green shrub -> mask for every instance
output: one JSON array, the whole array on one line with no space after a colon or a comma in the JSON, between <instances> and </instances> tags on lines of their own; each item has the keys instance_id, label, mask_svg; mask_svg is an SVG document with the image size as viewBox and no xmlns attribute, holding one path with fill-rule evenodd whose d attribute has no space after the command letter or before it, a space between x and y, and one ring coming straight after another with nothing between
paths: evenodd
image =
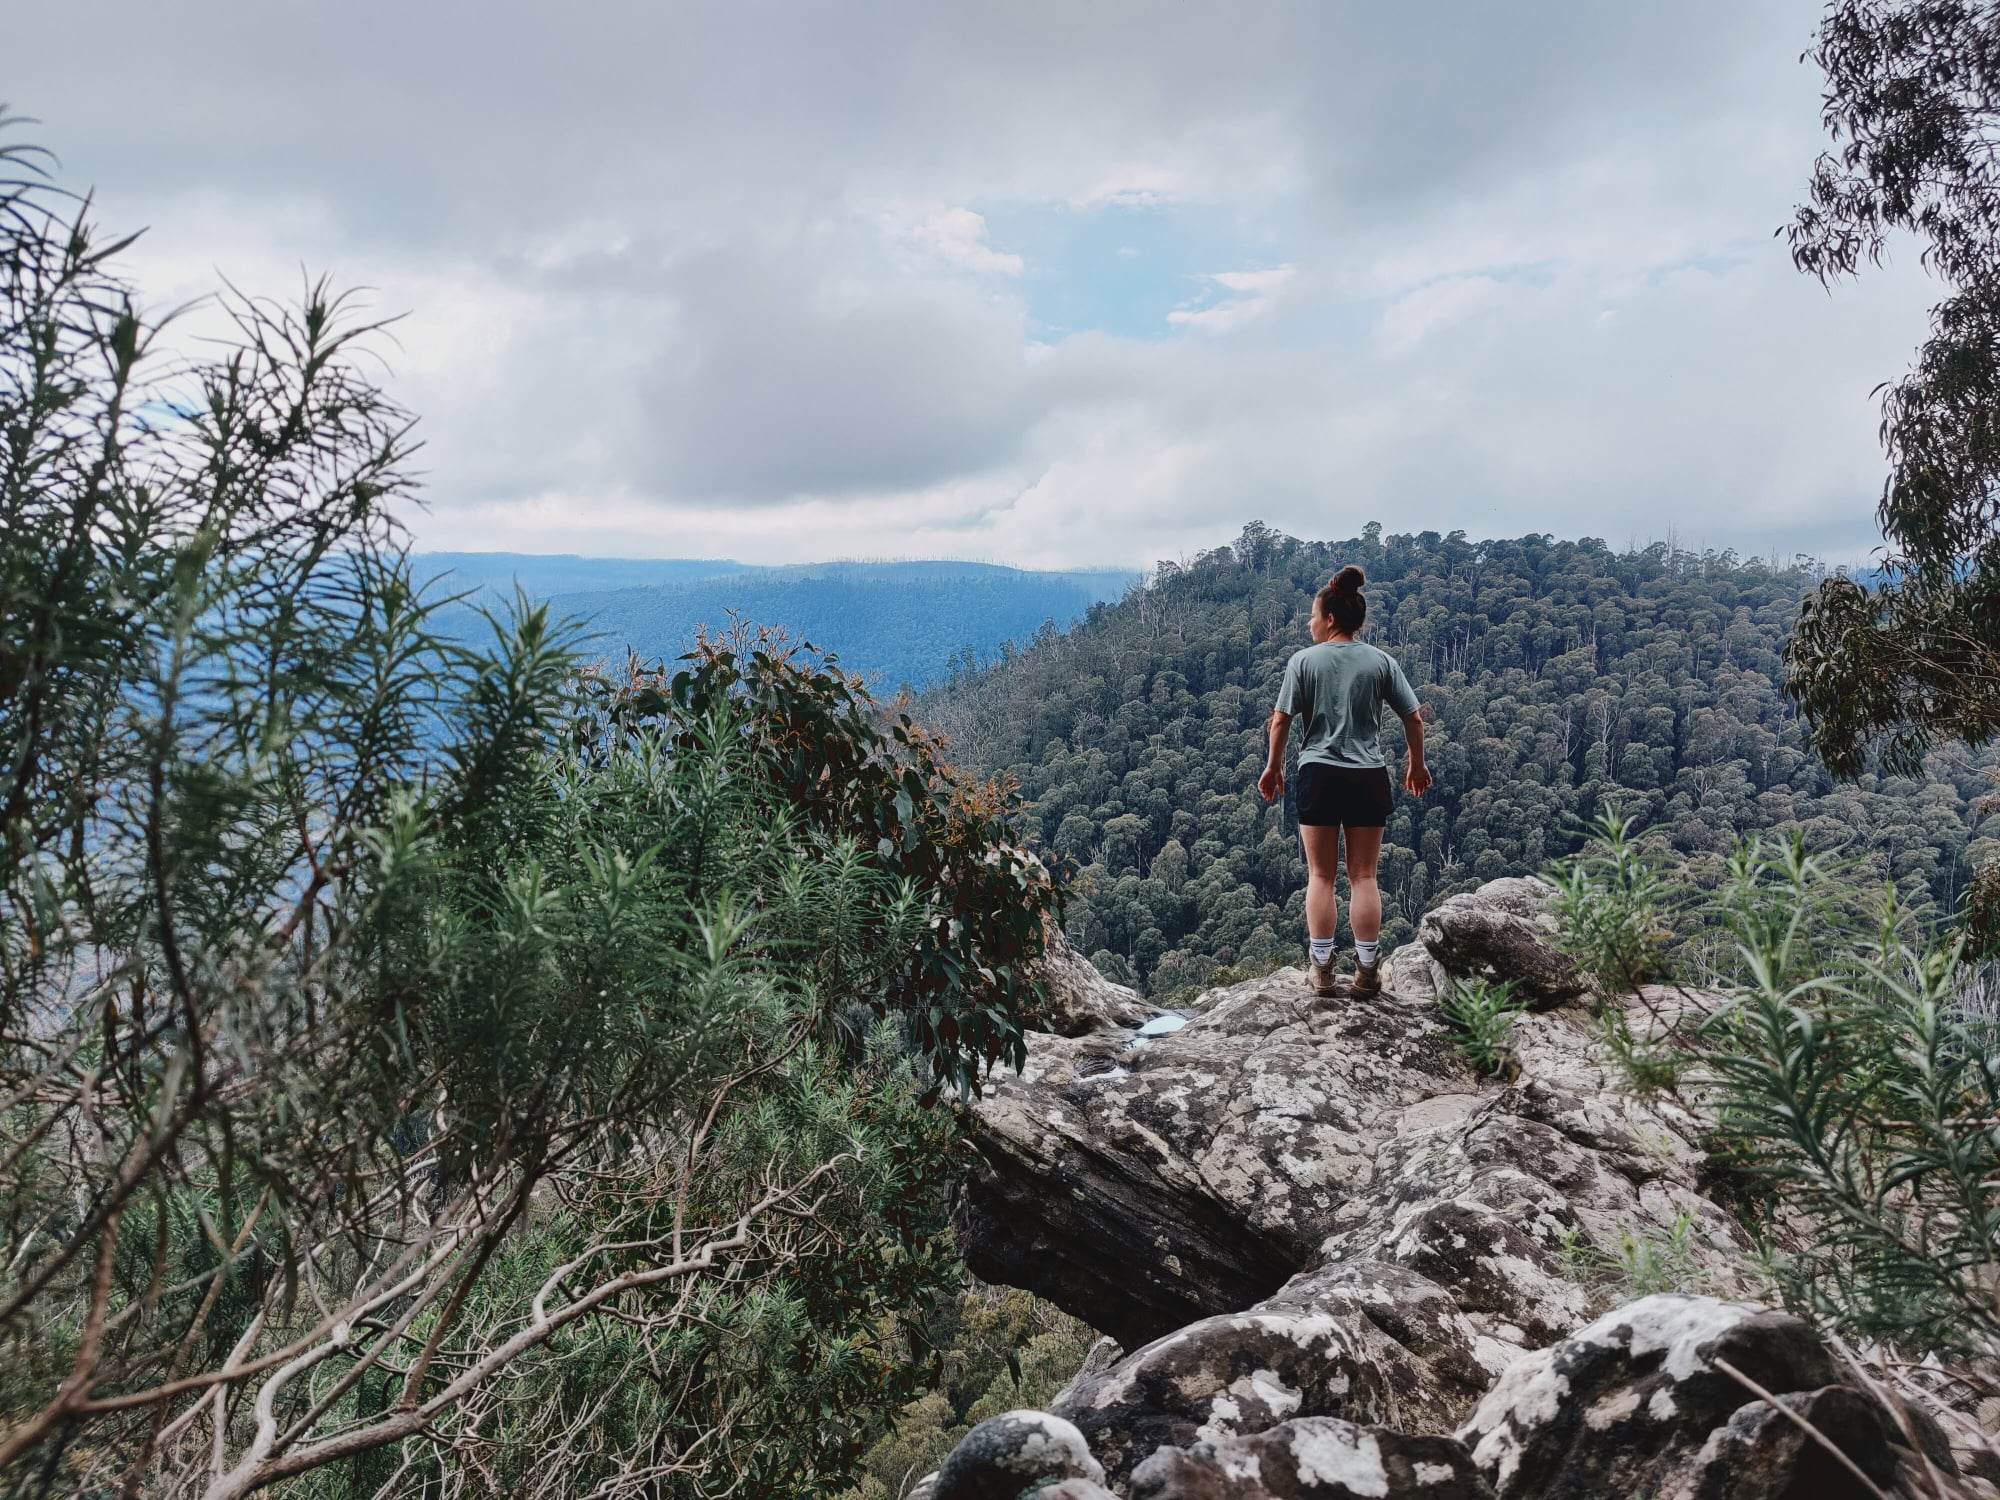
<instances>
[{"instance_id":1,"label":"green shrub","mask_svg":"<svg viewBox=\"0 0 2000 1500\"><path fill-rule=\"evenodd\" d=\"M1633 822L1615 807L1607 807L1588 827L1588 840L1582 852L1558 865L1550 876L1558 891L1556 909L1564 948L1603 995L1635 989L1657 978L1665 971L1671 899L1657 856L1637 842Z\"/></svg>"},{"instance_id":2,"label":"green shrub","mask_svg":"<svg viewBox=\"0 0 2000 1500\"><path fill-rule=\"evenodd\" d=\"M1989 1291L2000 1252L2000 1052L1991 1019L1960 1008L1968 972L1959 935L1937 929L1890 899L1871 930L1851 921L1823 866L1794 849L1776 858L1755 847L1738 859L1724 901L1747 973L1731 1007L1712 1026L1703 1061L1713 1081L1723 1135L1764 1180L1782 1212L1769 1220L1774 1274L1789 1298L1847 1333L1919 1349L1996 1347L2000 1325Z\"/></svg>"},{"instance_id":3,"label":"green shrub","mask_svg":"<svg viewBox=\"0 0 2000 1500\"><path fill-rule=\"evenodd\" d=\"M1689 1073L1692 1059L1671 1027L1658 1036L1642 1037L1633 1030L1626 1012L1614 1003L1601 1005L1597 1023L1606 1054L1626 1089L1640 1096L1675 1090Z\"/></svg>"},{"instance_id":4,"label":"green shrub","mask_svg":"<svg viewBox=\"0 0 2000 1500\"><path fill-rule=\"evenodd\" d=\"M1661 1292L1698 1293L1709 1290L1709 1280L1695 1256L1693 1216L1682 1210L1663 1232L1621 1230L1610 1248L1598 1247L1576 1228L1565 1228L1557 1250L1566 1276L1592 1290L1600 1302L1610 1305Z\"/></svg>"},{"instance_id":5,"label":"green shrub","mask_svg":"<svg viewBox=\"0 0 2000 1500\"><path fill-rule=\"evenodd\" d=\"M1512 1000L1513 981L1496 982L1482 978L1453 979L1438 1000L1441 1012L1453 1033L1455 1046L1477 1072L1486 1076L1505 1069L1513 1055L1511 1035L1514 1022L1525 1008Z\"/></svg>"},{"instance_id":6,"label":"green shrub","mask_svg":"<svg viewBox=\"0 0 2000 1500\"><path fill-rule=\"evenodd\" d=\"M1684 910L1685 921L1724 933L1728 942L1704 982L1721 988L1723 1002L1640 1044L1616 1022L1607 1022L1607 1043L1634 1088L1684 1086L1717 1120L1711 1148L1755 1223L1762 1262L1781 1297L1840 1333L1912 1351L2000 1349L2000 1319L1990 1294L2000 1250L2000 1039L1986 994L1990 974L1967 958L1967 922L1907 905L1890 888L1871 897L1846 863L1809 853L1798 839L1779 845L1749 840L1732 855L1720 886ZM1567 874L1565 931L1581 959L1635 951L1622 935L1645 929L1644 879L1608 878L1606 871L1628 868L1629 829L1607 821L1594 848Z\"/></svg>"},{"instance_id":7,"label":"green shrub","mask_svg":"<svg viewBox=\"0 0 2000 1500\"><path fill-rule=\"evenodd\" d=\"M370 331L319 283L297 308L233 298L240 338L211 357L166 367L83 202L46 185L39 156L0 138L0 767L0 1478L54 1492L300 1493L769 1494L837 1488L925 1374L883 1327L948 1299L959 1283L940 1192L957 1150L951 1115L924 1102L1022 1056L1020 1021L1057 890L1017 833L1011 793L958 774L922 727L873 703L831 659L763 634L707 643L674 666L579 676L574 632L527 606L497 617L482 650L441 635L413 585L397 512L413 490L411 420L372 383Z\"/></svg>"}]
</instances>

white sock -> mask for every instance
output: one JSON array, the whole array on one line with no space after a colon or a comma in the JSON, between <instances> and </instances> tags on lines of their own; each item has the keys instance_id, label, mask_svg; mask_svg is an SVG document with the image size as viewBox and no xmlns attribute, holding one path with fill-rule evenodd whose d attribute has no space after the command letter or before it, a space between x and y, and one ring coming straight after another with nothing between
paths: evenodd
<instances>
[{"instance_id":1,"label":"white sock","mask_svg":"<svg viewBox=\"0 0 2000 1500\"><path fill-rule=\"evenodd\" d=\"M1357 939L1355 944L1357 957L1360 964L1364 966L1373 966L1377 960L1379 941L1362 941Z\"/></svg>"},{"instance_id":2,"label":"white sock","mask_svg":"<svg viewBox=\"0 0 2000 1500\"><path fill-rule=\"evenodd\" d=\"M1331 938L1325 939L1309 938L1309 945L1313 962L1324 965L1331 961L1338 940Z\"/></svg>"}]
</instances>

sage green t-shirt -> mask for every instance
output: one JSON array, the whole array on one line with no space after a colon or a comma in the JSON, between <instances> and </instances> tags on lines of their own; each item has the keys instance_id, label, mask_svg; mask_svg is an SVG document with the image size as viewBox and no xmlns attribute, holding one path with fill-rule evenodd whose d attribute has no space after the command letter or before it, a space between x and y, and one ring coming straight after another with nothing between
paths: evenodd
<instances>
[{"instance_id":1,"label":"sage green t-shirt","mask_svg":"<svg viewBox=\"0 0 2000 1500\"><path fill-rule=\"evenodd\" d=\"M1368 769L1387 765L1379 742L1385 702L1398 719L1416 711L1420 702L1395 658L1366 642L1322 642L1297 651L1288 661L1276 705L1278 712L1294 716L1300 762Z\"/></svg>"}]
</instances>

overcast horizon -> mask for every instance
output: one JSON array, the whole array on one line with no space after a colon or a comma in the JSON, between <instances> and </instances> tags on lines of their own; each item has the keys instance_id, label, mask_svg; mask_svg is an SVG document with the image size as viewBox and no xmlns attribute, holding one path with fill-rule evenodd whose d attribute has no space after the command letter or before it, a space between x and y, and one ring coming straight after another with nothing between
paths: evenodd
<instances>
[{"instance_id":1,"label":"overcast horizon","mask_svg":"<svg viewBox=\"0 0 2000 1500\"><path fill-rule=\"evenodd\" d=\"M369 289L376 313L398 315L387 386L422 419L428 510L407 517L420 548L801 563L841 557L961 558L1035 568L1138 567L1230 541L1252 518L1314 540L1384 529L1656 541L1851 562L1871 552L1883 468L1872 389L1906 370L1939 293L1913 249L1830 294L1792 269L1781 234L1824 140L1811 43L1817 0L1659 5L1221 6L591 6L136 4L75 1L9 23L33 70L4 94L113 231L148 228L126 264L156 309L232 282L258 294L295 293L302 266Z\"/></svg>"}]
</instances>

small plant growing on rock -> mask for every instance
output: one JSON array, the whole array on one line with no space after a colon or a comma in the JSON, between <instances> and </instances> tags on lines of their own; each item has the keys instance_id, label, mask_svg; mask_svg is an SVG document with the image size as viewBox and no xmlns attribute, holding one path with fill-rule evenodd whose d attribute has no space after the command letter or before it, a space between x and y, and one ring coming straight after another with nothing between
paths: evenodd
<instances>
[{"instance_id":1,"label":"small plant growing on rock","mask_svg":"<svg viewBox=\"0 0 2000 1500\"><path fill-rule=\"evenodd\" d=\"M1634 821L1612 806L1590 824L1590 837L1583 851L1557 868L1550 877L1558 892L1555 910L1560 929L1560 945L1605 1000L1599 1011L1599 1026L1608 1060L1628 1090L1642 1096L1678 1089L1689 1068L1690 1058L1676 1024L1664 1023L1648 1028L1643 1036L1633 1029L1625 1007L1613 997L1625 995L1644 997L1645 987L1671 975L1671 917L1679 905L1671 879L1655 853L1641 844Z\"/></svg>"},{"instance_id":2,"label":"small plant growing on rock","mask_svg":"<svg viewBox=\"0 0 2000 1500\"><path fill-rule=\"evenodd\" d=\"M1600 1016L1599 1024L1607 1055L1628 1091L1642 1096L1676 1090L1692 1065L1691 1055L1668 1041L1643 1037L1635 1032L1623 1012L1607 1009Z\"/></svg>"},{"instance_id":3,"label":"small plant growing on rock","mask_svg":"<svg viewBox=\"0 0 2000 1500\"><path fill-rule=\"evenodd\" d=\"M1558 892L1556 911L1563 947L1590 979L1594 988L1605 994L1635 989L1664 975L1672 930L1669 919L1673 901L1657 856L1638 843L1634 821L1610 806L1589 824L1585 850L1556 869L1550 877Z\"/></svg>"},{"instance_id":4,"label":"small plant growing on rock","mask_svg":"<svg viewBox=\"0 0 2000 1500\"><path fill-rule=\"evenodd\" d=\"M1439 1006L1454 1035L1454 1044L1473 1068L1483 1076L1504 1072L1513 1060L1512 1027L1524 1007L1513 1000L1513 981L1496 982L1482 978L1454 979L1440 997Z\"/></svg>"},{"instance_id":5,"label":"small plant growing on rock","mask_svg":"<svg viewBox=\"0 0 2000 1500\"><path fill-rule=\"evenodd\" d=\"M1661 1233L1624 1229L1610 1248L1598 1246L1573 1225L1561 1230L1557 1252L1566 1276L1592 1289L1607 1306L1662 1292L1699 1293L1709 1290L1709 1279L1695 1256L1694 1218L1683 1209Z\"/></svg>"}]
</instances>

